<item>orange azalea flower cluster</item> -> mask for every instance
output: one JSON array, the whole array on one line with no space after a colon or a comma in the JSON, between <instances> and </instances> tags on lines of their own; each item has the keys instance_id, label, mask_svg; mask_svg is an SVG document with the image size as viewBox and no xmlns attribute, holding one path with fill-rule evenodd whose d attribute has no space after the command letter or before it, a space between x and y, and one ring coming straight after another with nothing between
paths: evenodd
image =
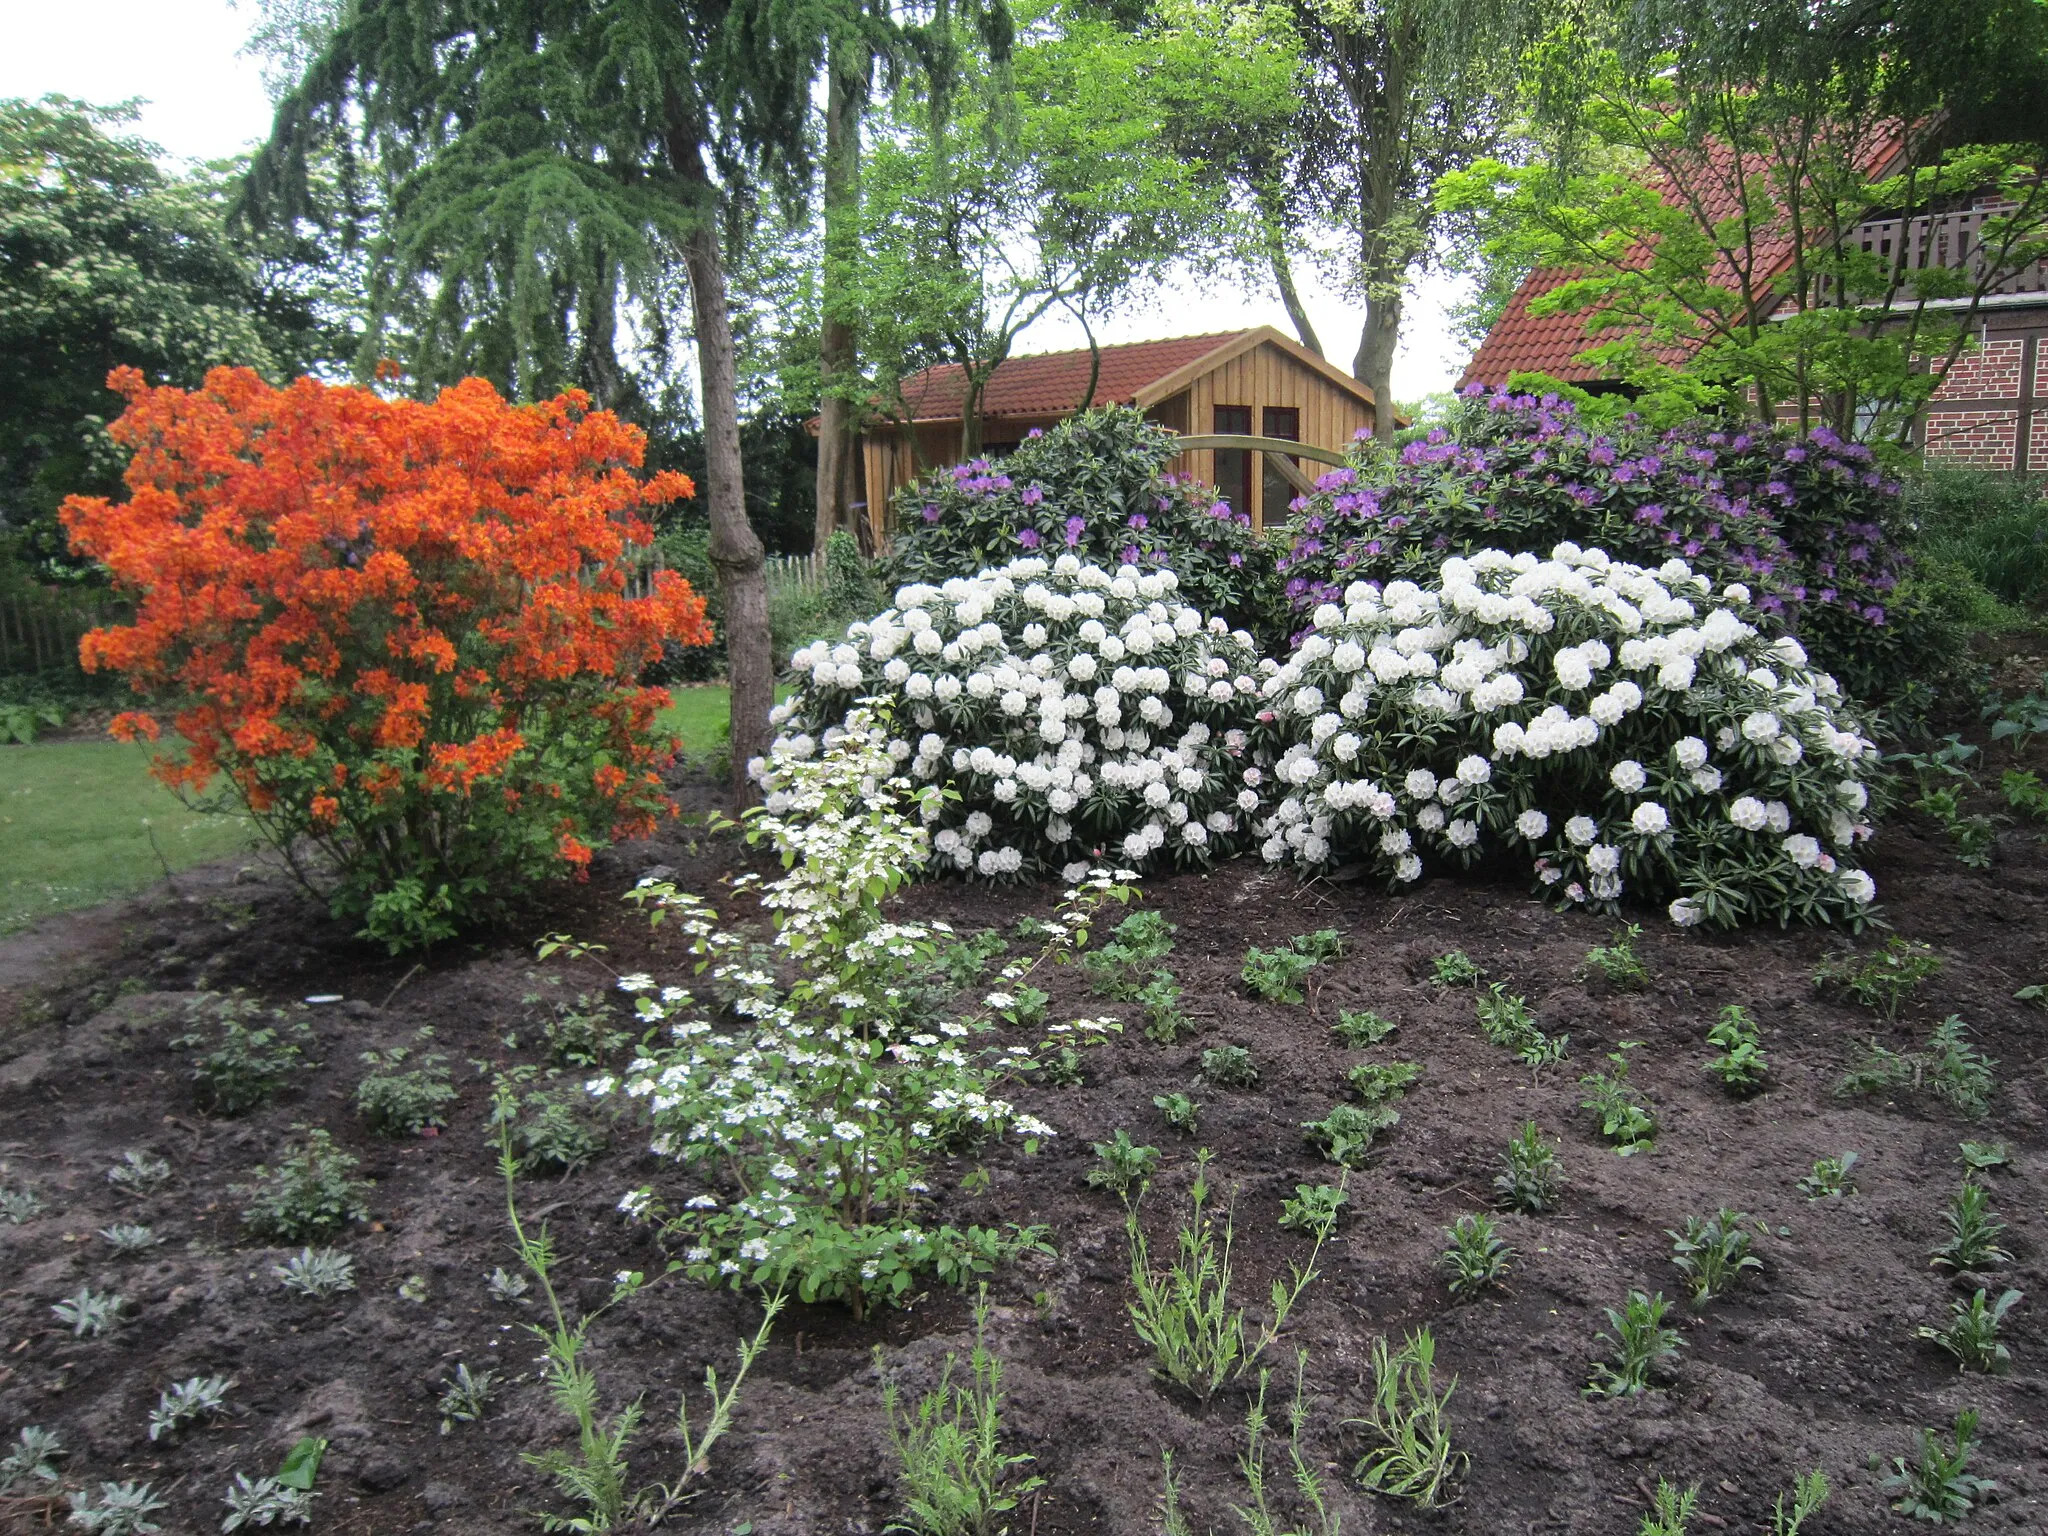
<instances>
[{"instance_id":1,"label":"orange azalea flower cluster","mask_svg":"<svg viewBox=\"0 0 2048 1536\"><path fill-rule=\"evenodd\" d=\"M655 727L669 695L635 681L667 640L698 646L712 639L703 599L673 572L656 574L645 596L627 595L633 555L653 537L643 512L695 494L687 476L640 476L644 435L574 391L529 407L509 404L485 380L467 379L428 404L304 379L278 390L247 369L215 369L199 391L150 386L135 369L118 369L108 381L129 403L111 433L132 452L126 502L73 496L61 512L75 550L99 560L137 604L134 624L92 631L80 647L84 666L124 672L137 692L171 714L186 751L154 760L155 774L178 790L202 791L219 776L278 845L295 854L309 841L324 853L338 910L361 917L402 887L446 915L445 931L517 882L580 868L600 842L648 832L667 803L656 772L680 745ZM156 716L129 712L113 722L116 736L157 739Z\"/></svg>"}]
</instances>

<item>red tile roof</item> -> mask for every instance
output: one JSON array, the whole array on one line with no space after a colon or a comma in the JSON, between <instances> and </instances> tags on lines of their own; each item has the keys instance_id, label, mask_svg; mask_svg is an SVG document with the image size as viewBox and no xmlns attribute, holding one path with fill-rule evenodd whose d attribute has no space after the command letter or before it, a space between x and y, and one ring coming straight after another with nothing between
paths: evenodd
<instances>
[{"instance_id":1,"label":"red tile roof","mask_svg":"<svg viewBox=\"0 0 2048 1536\"><path fill-rule=\"evenodd\" d=\"M997 366L981 397L984 418L1056 417L1078 409L1087 390L1091 364L1088 349L1013 357ZM1100 374L1093 398L1095 404L1131 403L1140 390L1237 339L1242 331L1106 346L1100 348ZM956 364L942 364L905 379L902 394L914 420L958 420L962 414L967 393L963 370Z\"/></svg>"}]
</instances>

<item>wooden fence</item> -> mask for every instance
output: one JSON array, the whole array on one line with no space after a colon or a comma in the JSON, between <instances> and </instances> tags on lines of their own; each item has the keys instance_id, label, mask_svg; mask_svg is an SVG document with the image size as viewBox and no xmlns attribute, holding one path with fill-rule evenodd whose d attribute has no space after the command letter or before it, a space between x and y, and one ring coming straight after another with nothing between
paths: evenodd
<instances>
[{"instance_id":1,"label":"wooden fence","mask_svg":"<svg viewBox=\"0 0 2048 1536\"><path fill-rule=\"evenodd\" d=\"M104 593L47 588L0 593L0 675L81 673L77 651L81 637L92 628L128 619L132 610L127 602Z\"/></svg>"},{"instance_id":2,"label":"wooden fence","mask_svg":"<svg viewBox=\"0 0 2048 1536\"><path fill-rule=\"evenodd\" d=\"M814 554L770 555L765 558L765 577L770 596L790 588L812 593L822 589L825 577L824 561ZM650 589L650 576L665 567L658 549L649 561L628 577L628 596L645 596Z\"/></svg>"}]
</instances>

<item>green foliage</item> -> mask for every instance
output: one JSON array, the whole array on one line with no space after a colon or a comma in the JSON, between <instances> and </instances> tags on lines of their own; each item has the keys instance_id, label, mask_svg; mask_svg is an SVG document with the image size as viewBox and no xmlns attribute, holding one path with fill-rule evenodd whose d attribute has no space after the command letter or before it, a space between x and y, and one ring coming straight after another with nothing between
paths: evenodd
<instances>
[{"instance_id":1,"label":"green foliage","mask_svg":"<svg viewBox=\"0 0 2048 1536\"><path fill-rule=\"evenodd\" d=\"M1704 1070L1717 1077L1729 1092L1745 1097L1760 1087L1768 1071L1768 1060L1762 1048L1760 1032L1755 1022L1740 1004L1729 1004L1722 1009L1716 1023L1708 1031L1707 1042L1720 1053L1705 1064Z\"/></svg>"},{"instance_id":2,"label":"green foliage","mask_svg":"<svg viewBox=\"0 0 2048 1536\"><path fill-rule=\"evenodd\" d=\"M1959 1144L1959 1159L1972 1173L1993 1171L1998 1169L2012 1167L2012 1158L2005 1142L1985 1142L1966 1140Z\"/></svg>"},{"instance_id":3,"label":"green foliage","mask_svg":"<svg viewBox=\"0 0 2048 1536\"><path fill-rule=\"evenodd\" d=\"M70 1506L67 1527L76 1526L88 1536L143 1536L162 1531L163 1527L147 1518L167 1507L166 1501L155 1494L152 1485L146 1483L101 1481L96 1489L82 1488L67 1495Z\"/></svg>"},{"instance_id":4,"label":"green foliage","mask_svg":"<svg viewBox=\"0 0 2048 1536\"><path fill-rule=\"evenodd\" d=\"M1995 848L1998 821L2009 819L1982 813L1964 813L1961 808L1962 786L1924 786L1913 806L1935 821L1954 845L1958 859L1966 867L1979 870L1989 868Z\"/></svg>"},{"instance_id":5,"label":"green foliage","mask_svg":"<svg viewBox=\"0 0 2048 1536\"><path fill-rule=\"evenodd\" d=\"M316 1064L305 1060L305 1048L313 1042L313 1032L298 1011L267 1010L243 995L200 994L187 1005L191 1031L171 1041L174 1049L193 1051L191 1074L200 1108L211 1114L233 1118L268 1103L296 1074Z\"/></svg>"},{"instance_id":6,"label":"green foliage","mask_svg":"<svg viewBox=\"0 0 2048 1536\"><path fill-rule=\"evenodd\" d=\"M1250 1498L1250 1504L1231 1507L1255 1536L1340 1536L1342 1516L1330 1508L1318 1463L1304 1454L1303 1437L1310 1412L1304 1377L1308 1350L1297 1351L1296 1389L1288 1413L1290 1471L1295 1491L1302 1505L1316 1516L1318 1531L1283 1530L1267 1498L1264 1442L1268 1426L1265 1400L1271 1371L1261 1368L1258 1388L1247 1410L1247 1447L1237 1462ZM1182 1533L1186 1529L1177 1509L1177 1492L1169 1481L1166 1536L1173 1536L1173 1522L1180 1521Z\"/></svg>"},{"instance_id":7,"label":"green foliage","mask_svg":"<svg viewBox=\"0 0 2048 1536\"><path fill-rule=\"evenodd\" d=\"M248 1528L312 1524L312 1501L319 1496L309 1489L285 1484L278 1477L264 1476L253 1479L238 1471L224 1498L228 1511L220 1527L225 1533Z\"/></svg>"},{"instance_id":8,"label":"green foliage","mask_svg":"<svg viewBox=\"0 0 2048 1536\"><path fill-rule=\"evenodd\" d=\"M1125 1130L1118 1129L1109 1143L1093 1143L1092 1148L1098 1164L1087 1173L1085 1181L1089 1187L1108 1190L1124 1196L1148 1180L1158 1166L1159 1154L1157 1147L1134 1144Z\"/></svg>"},{"instance_id":9,"label":"green foliage","mask_svg":"<svg viewBox=\"0 0 2048 1536\"><path fill-rule=\"evenodd\" d=\"M1001 1362L983 1341L989 1310L984 1289L975 1311L975 1340L969 1356L967 1384L954 1382L959 1357L949 1350L937 1388L921 1396L914 1412L903 1411L896 1382L884 1378L883 1404L899 1466L897 1478L906 1502L905 1523L892 1527L922 1536L997 1536L1004 1515L1017 1507L1022 1497L1045 1484L1042 1477L1016 1475L1035 1458L1021 1453L1005 1454L1000 1447L1003 1398ZM882 1349L876 1346L876 1367L882 1369Z\"/></svg>"},{"instance_id":10,"label":"green foliage","mask_svg":"<svg viewBox=\"0 0 2048 1536\"><path fill-rule=\"evenodd\" d=\"M1475 1001L1477 1019L1483 1032L1491 1043L1511 1049L1526 1063L1537 1070L1562 1060L1569 1044L1569 1035L1553 1037L1544 1034L1522 996L1508 993L1504 983L1493 983L1487 993L1479 995Z\"/></svg>"},{"instance_id":11,"label":"green foliage","mask_svg":"<svg viewBox=\"0 0 2048 1536\"><path fill-rule=\"evenodd\" d=\"M566 1176L587 1167L603 1150L609 1137L591 1121L583 1106L585 1099L573 1090L531 1092L522 1096L510 1093L500 1094L494 1100L491 1121L493 1140L500 1129L500 1116L511 1117L505 1127L520 1174Z\"/></svg>"},{"instance_id":12,"label":"green foliage","mask_svg":"<svg viewBox=\"0 0 2048 1536\"><path fill-rule=\"evenodd\" d=\"M227 1412L226 1394L232 1383L224 1375L207 1377L194 1377L175 1383L161 1393L158 1404L149 1414L148 1437L153 1443L199 1420L219 1417Z\"/></svg>"},{"instance_id":13,"label":"green foliage","mask_svg":"<svg viewBox=\"0 0 2048 1536\"><path fill-rule=\"evenodd\" d=\"M2010 1262L2012 1255L1997 1242L2007 1228L1990 1208L1988 1191L1981 1185L1968 1179L1950 1199L1942 1217L1949 1236L1931 1252L1933 1264L1959 1273L1979 1271L1993 1265Z\"/></svg>"},{"instance_id":14,"label":"green foliage","mask_svg":"<svg viewBox=\"0 0 2048 1536\"><path fill-rule=\"evenodd\" d=\"M1399 1026L1372 1010L1340 1010L1337 1022L1332 1025L1332 1031L1342 1045L1354 1049L1366 1048L1379 1043L1390 1035Z\"/></svg>"},{"instance_id":15,"label":"green foliage","mask_svg":"<svg viewBox=\"0 0 2048 1536\"><path fill-rule=\"evenodd\" d=\"M2002 776L2001 787L2008 803L2012 808L2037 821L2048 820L2048 783L2044 783L2032 770L2007 769Z\"/></svg>"},{"instance_id":16,"label":"green foliage","mask_svg":"<svg viewBox=\"0 0 2048 1536\"><path fill-rule=\"evenodd\" d=\"M1834 988L1861 1005L1880 1012L1887 1021L1895 1021L1901 1005L1923 981L1940 973L1944 961L1929 945L1895 936L1879 951L1865 955L1846 950L1831 956L1816 969L1815 985Z\"/></svg>"},{"instance_id":17,"label":"green foliage","mask_svg":"<svg viewBox=\"0 0 2048 1536\"><path fill-rule=\"evenodd\" d=\"M1811 1200L1839 1197L1855 1190L1850 1174L1859 1157L1855 1151L1848 1151L1837 1157L1824 1157L1816 1159L1809 1174L1798 1180L1797 1188Z\"/></svg>"},{"instance_id":18,"label":"green foliage","mask_svg":"<svg viewBox=\"0 0 2048 1536\"><path fill-rule=\"evenodd\" d=\"M1634 944L1643 935L1640 925L1631 923L1611 936L1609 943L1589 948L1585 960L1585 970L1600 972L1610 987L1622 991L1639 991L1647 984L1649 973L1647 967L1635 951Z\"/></svg>"},{"instance_id":19,"label":"green foliage","mask_svg":"<svg viewBox=\"0 0 2048 1536\"><path fill-rule=\"evenodd\" d=\"M1284 1229L1304 1232L1321 1242L1334 1235L1343 1209L1348 1203L1348 1194L1342 1186L1297 1184L1293 1197L1284 1197L1279 1225Z\"/></svg>"},{"instance_id":20,"label":"green foliage","mask_svg":"<svg viewBox=\"0 0 2048 1536\"><path fill-rule=\"evenodd\" d=\"M1554 1208L1561 1198L1563 1179L1557 1168L1555 1146L1543 1138L1536 1122L1530 1119L1508 1144L1504 1158L1504 1171L1492 1181L1500 1203L1507 1209L1527 1214L1541 1214Z\"/></svg>"},{"instance_id":21,"label":"green foliage","mask_svg":"<svg viewBox=\"0 0 2048 1536\"><path fill-rule=\"evenodd\" d=\"M1375 1339L1372 1353L1373 1397L1365 1416L1345 1423L1361 1431L1369 1447L1353 1469L1353 1477L1370 1492L1414 1502L1419 1508L1434 1509L1444 1502L1449 1486L1469 1463L1469 1457L1453 1449L1447 1407L1457 1385L1455 1376L1438 1392L1434 1376L1434 1336L1427 1326L1407 1338L1398 1351L1390 1349L1384 1336Z\"/></svg>"},{"instance_id":22,"label":"green foliage","mask_svg":"<svg viewBox=\"0 0 2048 1536\"><path fill-rule=\"evenodd\" d=\"M1319 930L1316 934L1295 936L1287 947L1264 950L1254 946L1248 948L1241 976L1255 996L1269 1001L1299 1003L1305 1000L1304 983L1317 967L1342 953L1341 939L1334 930Z\"/></svg>"},{"instance_id":23,"label":"green foliage","mask_svg":"<svg viewBox=\"0 0 2048 1536\"><path fill-rule=\"evenodd\" d=\"M245 1229L254 1238L281 1243L298 1243L330 1236L352 1221L366 1220L368 1185L352 1177L359 1160L335 1147L326 1130L303 1128L303 1139L272 1167L258 1166L252 1184L234 1186L234 1192L252 1201L240 1216Z\"/></svg>"},{"instance_id":24,"label":"green foliage","mask_svg":"<svg viewBox=\"0 0 2048 1536\"><path fill-rule=\"evenodd\" d=\"M598 1068L629 1041L628 1033L618 1028L619 1016L604 997L579 993L573 1002L558 1002L541 1027L550 1055L558 1065L576 1068Z\"/></svg>"},{"instance_id":25,"label":"green foliage","mask_svg":"<svg viewBox=\"0 0 2048 1536\"><path fill-rule=\"evenodd\" d=\"M107 1242L115 1258L134 1257L146 1253L162 1243L163 1239L148 1225L131 1223L116 1223L100 1230L99 1235Z\"/></svg>"},{"instance_id":26,"label":"green foliage","mask_svg":"<svg viewBox=\"0 0 2048 1536\"><path fill-rule=\"evenodd\" d=\"M1109 941L1081 953L1081 963L1095 988L1106 996L1120 1000L1141 997L1141 973L1150 971L1155 982L1162 974L1171 982L1171 974L1154 968L1172 953L1175 927L1158 911L1149 909L1130 914L1120 922ZM1177 1001L1178 988L1172 994Z\"/></svg>"},{"instance_id":27,"label":"green foliage","mask_svg":"<svg viewBox=\"0 0 2048 1536\"><path fill-rule=\"evenodd\" d=\"M1451 1244L1440 1256L1439 1264L1446 1272L1449 1291L1455 1301L1471 1300L1484 1290L1501 1282L1512 1267L1515 1252L1497 1234L1491 1217L1483 1214L1468 1214L1459 1217L1453 1226L1445 1230Z\"/></svg>"},{"instance_id":28,"label":"green foliage","mask_svg":"<svg viewBox=\"0 0 2048 1536\"><path fill-rule=\"evenodd\" d=\"M1695 1510L1699 1490L1697 1483L1681 1490L1660 1476L1651 1509L1640 1524L1637 1536L1687 1536L1687 1526Z\"/></svg>"},{"instance_id":29,"label":"green foliage","mask_svg":"<svg viewBox=\"0 0 2048 1536\"><path fill-rule=\"evenodd\" d=\"M1580 1106L1593 1111L1599 1123L1600 1134L1614 1145L1618 1155L1629 1156L1653 1147L1658 1125L1645 1100L1629 1081L1629 1052L1641 1046L1641 1041L1622 1041L1616 1051L1607 1055L1612 1070L1585 1074L1578 1083L1588 1094Z\"/></svg>"},{"instance_id":30,"label":"green foliage","mask_svg":"<svg viewBox=\"0 0 2048 1536\"><path fill-rule=\"evenodd\" d=\"M1997 1491L1998 1483L1969 1472L1968 1465L1976 1446L1978 1414L1973 1408L1959 1411L1947 1445L1935 1429L1920 1429L1920 1449L1916 1461L1909 1465L1903 1456L1893 1458L1893 1472L1885 1479L1884 1492L1898 1495L1891 1504L1894 1512L1934 1524L1961 1522L1989 1494Z\"/></svg>"},{"instance_id":31,"label":"green foliage","mask_svg":"<svg viewBox=\"0 0 2048 1536\"><path fill-rule=\"evenodd\" d=\"M2048 602L2048 499L2038 485L2009 474L1928 463L1904 478L1909 507L1921 529L1921 552L1960 567L2000 602L2024 609L2037 609Z\"/></svg>"},{"instance_id":32,"label":"green foliage","mask_svg":"<svg viewBox=\"0 0 2048 1536\"><path fill-rule=\"evenodd\" d=\"M124 1150L121 1162L110 1168L106 1176L109 1183L124 1194L147 1195L163 1187L172 1178L172 1170L168 1162L145 1149Z\"/></svg>"},{"instance_id":33,"label":"green foliage","mask_svg":"<svg viewBox=\"0 0 2048 1536\"><path fill-rule=\"evenodd\" d=\"M360 1059L370 1070L356 1087L356 1109L374 1133L391 1138L417 1136L426 1129L446 1126L448 1108L458 1098L446 1057L436 1052L416 1057L414 1048L400 1045L361 1053ZM420 1043L432 1040L432 1028L422 1028L415 1037Z\"/></svg>"},{"instance_id":34,"label":"green foliage","mask_svg":"<svg viewBox=\"0 0 2048 1536\"><path fill-rule=\"evenodd\" d=\"M1170 971L1159 969L1152 972L1150 980L1136 990L1133 998L1146 1011L1147 1021L1145 1031L1147 1038L1169 1045L1194 1030L1195 1024L1180 1008L1182 990Z\"/></svg>"},{"instance_id":35,"label":"green foliage","mask_svg":"<svg viewBox=\"0 0 2048 1536\"><path fill-rule=\"evenodd\" d=\"M272 1267L272 1273L286 1291L317 1300L324 1300L356 1289L353 1257L335 1249L306 1247L283 1262Z\"/></svg>"},{"instance_id":36,"label":"green foliage","mask_svg":"<svg viewBox=\"0 0 2048 1536\"><path fill-rule=\"evenodd\" d=\"M1364 1063L1354 1067L1347 1075L1347 1082L1363 1101L1369 1104L1389 1102L1399 1099L1424 1074L1421 1063L1398 1061L1389 1063Z\"/></svg>"},{"instance_id":37,"label":"green foliage","mask_svg":"<svg viewBox=\"0 0 2048 1536\"><path fill-rule=\"evenodd\" d=\"M0 1218L12 1225L21 1225L41 1214L45 1207L40 1195L34 1189L0 1187Z\"/></svg>"},{"instance_id":38,"label":"green foliage","mask_svg":"<svg viewBox=\"0 0 2048 1536\"><path fill-rule=\"evenodd\" d=\"M1745 1272L1762 1269L1761 1260L1751 1253L1751 1235L1742 1225L1749 1220L1746 1213L1721 1208L1708 1218L1688 1217L1682 1230L1666 1230L1673 1243L1673 1264L1688 1283L1695 1309L1735 1288Z\"/></svg>"},{"instance_id":39,"label":"green foliage","mask_svg":"<svg viewBox=\"0 0 2048 1536\"><path fill-rule=\"evenodd\" d=\"M956 940L939 948L936 967L948 985L956 992L975 985L985 973L988 962L1005 951L1008 942L1000 930L991 928L983 931L966 940Z\"/></svg>"},{"instance_id":40,"label":"green foliage","mask_svg":"<svg viewBox=\"0 0 2048 1536\"><path fill-rule=\"evenodd\" d=\"M1474 986L1483 978L1483 970L1461 949L1454 949L1434 958L1432 962L1432 980L1442 986Z\"/></svg>"},{"instance_id":41,"label":"green foliage","mask_svg":"<svg viewBox=\"0 0 2048 1536\"><path fill-rule=\"evenodd\" d=\"M1798 1477L1791 1492L1791 1509L1786 1508L1786 1495L1781 1493L1774 1501L1770 1536L1798 1536L1805 1522L1825 1504L1832 1491L1824 1468L1816 1467L1809 1472Z\"/></svg>"},{"instance_id":42,"label":"green foliage","mask_svg":"<svg viewBox=\"0 0 2048 1536\"><path fill-rule=\"evenodd\" d=\"M1203 1050L1200 1060L1200 1068L1203 1078L1214 1084L1225 1087L1250 1088L1258 1083L1260 1075L1248 1049L1233 1045L1224 1045Z\"/></svg>"},{"instance_id":43,"label":"green foliage","mask_svg":"<svg viewBox=\"0 0 2048 1536\"><path fill-rule=\"evenodd\" d=\"M1835 1091L1844 1096L1911 1091L1929 1092L1969 1119L1983 1117L1995 1087L1995 1061L1983 1055L1967 1039L1967 1026L1953 1013L1934 1028L1926 1049L1897 1052L1873 1040L1859 1047L1850 1067Z\"/></svg>"},{"instance_id":44,"label":"green foliage","mask_svg":"<svg viewBox=\"0 0 2048 1536\"><path fill-rule=\"evenodd\" d=\"M489 1369L472 1374L466 1362L460 1362L453 1376L442 1380L443 1390L437 1403L438 1410L442 1416L441 1433L445 1435L451 1432L454 1424L476 1422L483 1417L497 1389L499 1373Z\"/></svg>"},{"instance_id":45,"label":"green foliage","mask_svg":"<svg viewBox=\"0 0 2048 1536\"><path fill-rule=\"evenodd\" d=\"M1670 1303L1659 1293L1653 1296L1632 1289L1621 1310L1605 1309L1612 1334L1600 1334L1600 1340L1610 1346L1611 1359L1596 1362L1592 1381L1583 1389L1586 1395L1602 1397L1635 1396L1649 1390L1652 1372L1668 1360L1675 1359L1684 1342L1678 1331L1662 1324Z\"/></svg>"},{"instance_id":46,"label":"green foliage","mask_svg":"<svg viewBox=\"0 0 2048 1536\"><path fill-rule=\"evenodd\" d=\"M50 1311L80 1339L100 1337L120 1322L128 1304L126 1298L116 1293L97 1292L84 1285L78 1292L51 1306Z\"/></svg>"},{"instance_id":47,"label":"green foliage","mask_svg":"<svg viewBox=\"0 0 2048 1536\"><path fill-rule=\"evenodd\" d=\"M1306 1140L1319 1149L1330 1162L1352 1170L1362 1168L1376 1138L1399 1122L1400 1114L1386 1102L1364 1105L1338 1104L1322 1120L1303 1123Z\"/></svg>"},{"instance_id":48,"label":"green foliage","mask_svg":"<svg viewBox=\"0 0 2048 1536\"><path fill-rule=\"evenodd\" d=\"M2024 1297L2022 1292L2008 1288L1993 1302L1987 1302L1988 1291L1979 1287L1968 1302L1953 1301L1951 1319L1945 1328L1916 1327L1915 1336L1935 1343L1955 1358L1962 1370L2001 1374L2010 1366L2010 1352L1998 1337L2007 1313Z\"/></svg>"},{"instance_id":49,"label":"green foliage","mask_svg":"<svg viewBox=\"0 0 2048 1536\"><path fill-rule=\"evenodd\" d=\"M1191 1136L1197 1134L1200 1106L1185 1093L1176 1092L1154 1097L1152 1102L1161 1112L1169 1127L1184 1135Z\"/></svg>"},{"instance_id":50,"label":"green foliage","mask_svg":"<svg viewBox=\"0 0 2048 1536\"><path fill-rule=\"evenodd\" d=\"M20 1429L15 1445L5 1457L0 1457L0 1497L12 1493L22 1484L56 1484L62 1475L55 1464L67 1454L56 1432L32 1425Z\"/></svg>"}]
</instances>

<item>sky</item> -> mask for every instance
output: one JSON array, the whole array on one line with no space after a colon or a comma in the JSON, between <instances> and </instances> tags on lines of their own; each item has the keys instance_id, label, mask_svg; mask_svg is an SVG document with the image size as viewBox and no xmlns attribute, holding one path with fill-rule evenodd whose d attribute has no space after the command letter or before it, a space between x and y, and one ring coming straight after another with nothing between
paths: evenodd
<instances>
[{"instance_id":1,"label":"sky","mask_svg":"<svg viewBox=\"0 0 2048 1536\"><path fill-rule=\"evenodd\" d=\"M18 0L9 10L0 58L0 96L68 95L101 105L135 97L141 104L137 131L174 158L205 160L228 156L265 135L271 110L256 62L239 53L258 15L252 2L238 10L221 0L74 0L36 7ZM1170 275L1150 302L1135 306L1097 327L1100 341L1116 342L1239 329L1264 323L1293 334L1276 295L1196 280L1186 273ZM1412 291L1393 373L1394 394L1405 402L1452 386L1469 350L1451 337L1444 312L1462 293L1456 281L1427 276ZM1332 360L1347 368L1363 315L1343 297L1311 279L1303 292L1310 316ZM1086 344L1077 324L1049 319L1025 336L1018 350L1036 352Z\"/></svg>"}]
</instances>

